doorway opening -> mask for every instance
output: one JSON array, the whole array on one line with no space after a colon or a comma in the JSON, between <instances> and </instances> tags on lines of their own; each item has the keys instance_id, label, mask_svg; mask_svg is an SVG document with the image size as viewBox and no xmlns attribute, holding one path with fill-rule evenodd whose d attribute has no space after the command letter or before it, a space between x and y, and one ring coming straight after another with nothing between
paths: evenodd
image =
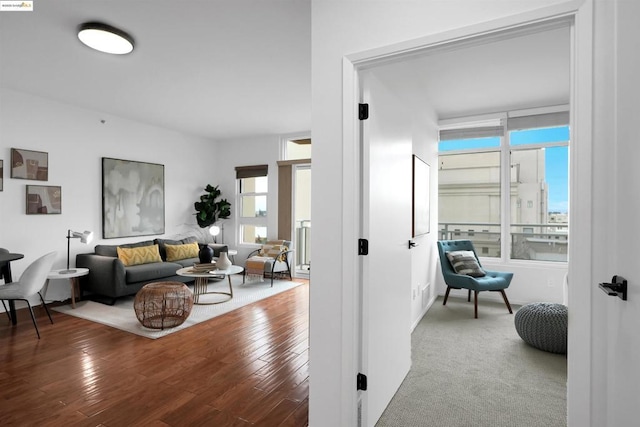
<instances>
[{"instance_id":1,"label":"doorway opening","mask_svg":"<svg viewBox=\"0 0 640 427\"><path fill-rule=\"evenodd\" d=\"M293 273L296 277L309 278L311 262L311 153L312 145L311 137L296 135L282 138L281 155L282 160L278 162L279 172L279 199L278 232L280 238L291 240L294 251L293 264Z\"/></svg>"},{"instance_id":2,"label":"doorway opening","mask_svg":"<svg viewBox=\"0 0 640 427\"><path fill-rule=\"evenodd\" d=\"M293 171L294 175L293 189L294 195L293 211L294 225L294 232L293 237L296 250L295 263L296 276L308 277L311 264L311 163L304 163L302 164L296 164Z\"/></svg>"},{"instance_id":3,"label":"doorway opening","mask_svg":"<svg viewBox=\"0 0 640 427\"><path fill-rule=\"evenodd\" d=\"M448 55L467 48L471 50L478 46L486 46L494 42L510 40L536 33L541 33L563 29L569 29L568 33L573 33L574 16L566 16L550 18L541 23L523 24L515 28L510 26L498 31L487 33L482 32L470 37L425 45L421 50L399 50L385 57L372 55L373 59L354 63L353 87L361 86L366 75L373 73L383 86L400 99L403 105L408 105L414 116L413 124L426 119L429 123L418 137L424 143L434 144L434 149L429 149L431 156L427 163L437 163L437 145L439 125L444 120L455 120L461 117L482 120L487 118L483 115L504 111L520 111L563 104L574 105L576 95L574 91L575 69L573 36L566 38L566 78L561 99L524 99L525 103L515 105L504 102L500 105L489 106L488 110L482 111L479 107L465 111L447 111L445 115L442 109L428 103L437 95L428 96L421 89L427 86L434 75L451 75L450 71L435 67L430 69L415 67L419 62L440 59L438 55ZM371 342L371 336L366 337L373 314L366 309L377 296L372 294L371 290L377 287L371 283L376 280L376 275L370 275L366 261L358 260L359 267L356 271L360 284L360 324L358 328L362 335L360 342ZM384 354L384 347L388 341L383 337L380 341L381 348L375 350L375 345L361 346L359 358L360 369L369 375L377 375L368 364L370 353ZM381 411L379 407L372 410L369 400L371 393L360 393L363 423L369 425L375 421L375 413ZM368 200L369 185L367 181L375 172L365 175L361 169L358 173L360 180L360 191L364 193L359 199L361 203L356 210L367 210L362 201ZM502 203L496 205L499 215L511 216L510 198L505 198ZM466 97L465 103L471 105L475 102L474 93L465 88L460 95ZM450 85L437 84L437 88L446 94L459 89ZM500 98L499 94L489 92L488 96L480 96L480 101L494 101ZM354 103L368 102L365 96L366 88L360 87L359 94ZM367 139L363 135L368 124L360 125L360 144L368 144ZM523 78L519 85L525 89L537 88L529 81ZM367 237L369 224L363 221L360 235ZM505 183L512 178L509 173L503 172L501 178L505 184L505 190L510 189ZM425 268L438 268L437 263L426 259ZM436 271L424 272L431 279L436 280ZM360 147L361 151L356 154L362 160L367 150ZM475 75L467 78L471 83L477 82L479 76ZM561 296L563 280L557 280L557 285ZM437 200L430 199L436 213L438 206ZM501 259L497 262L504 264L511 263L511 259ZM566 275L569 264L565 264L561 277ZM504 80L505 76L499 73L492 77ZM437 183L437 167L431 179ZM505 165L510 162L509 156L505 155L506 160ZM351 86L347 78L346 91ZM414 287L415 283L409 283L405 286ZM500 70L501 64L492 64ZM575 182L571 181L571 187L573 192ZM405 331L399 330L395 332L401 335ZM415 133L413 142L415 147L416 142ZM549 279L547 285L554 283ZM485 93L477 89L476 93ZM573 151L570 156L575 159ZM477 67L472 71L480 71ZM369 104L369 109L375 108ZM375 164L369 167L376 168Z\"/></svg>"}]
</instances>

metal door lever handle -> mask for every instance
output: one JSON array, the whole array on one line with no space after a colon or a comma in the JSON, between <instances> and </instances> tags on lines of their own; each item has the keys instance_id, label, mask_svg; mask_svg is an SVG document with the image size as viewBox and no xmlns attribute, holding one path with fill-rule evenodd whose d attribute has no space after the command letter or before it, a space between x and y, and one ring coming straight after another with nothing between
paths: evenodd
<instances>
[{"instance_id":1,"label":"metal door lever handle","mask_svg":"<svg viewBox=\"0 0 640 427\"><path fill-rule=\"evenodd\" d=\"M612 277L611 283L600 283L598 287L606 293L611 296L617 296L626 302L627 298L627 280L620 276L616 275Z\"/></svg>"}]
</instances>

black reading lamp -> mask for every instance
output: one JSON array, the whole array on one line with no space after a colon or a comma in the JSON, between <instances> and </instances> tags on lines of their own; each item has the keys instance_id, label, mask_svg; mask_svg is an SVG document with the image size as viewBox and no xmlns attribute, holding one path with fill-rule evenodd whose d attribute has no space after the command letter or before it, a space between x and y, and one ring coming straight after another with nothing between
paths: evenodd
<instances>
[{"instance_id":1,"label":"black reading lamp","mask_svg":"<svg viewBox=\"0 0 640 427\"><path fill-rule=\"evenodd\" d=\"M60 274L69 274L74 273L78 270L73 269L69 269L70 265L70 243L71 239L75 238L79 238L82 243L87 244L91 242L93 238L93 232L89 231L80 232L76 232L68 229L67 240L68 238L67 257L67 266L66 270L60 271Z\"/></svg>"}]
</instances>

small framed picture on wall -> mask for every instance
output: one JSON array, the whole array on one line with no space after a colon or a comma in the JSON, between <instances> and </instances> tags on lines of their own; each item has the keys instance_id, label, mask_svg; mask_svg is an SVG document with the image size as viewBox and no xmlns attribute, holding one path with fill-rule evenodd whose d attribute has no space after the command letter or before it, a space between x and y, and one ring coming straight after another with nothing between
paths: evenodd
<instances>
[{"instance_id":1,"label":"small framed picture on wall","mask_svg":"<svg viewBox=\"0 0 640 427\"><path fill-rule=\"evenodd\" d=\"M47 214L61 214L61 186L26 185L26 214L30 215Z\"/></svg>"},{"instance_id":2,"label":"small framed picture on wall","mask_svg":"<svg viewBox=\"0 0 640 427\"><path fill-rule=\"evenodd\" d=\"M21 149L11 148L11 178L25 179L43 181L48 181L48 153L44 152Z\"/></svg>"},{"instance_id":3,"label":"small framed picture on wall","mask_svg":"<svg viewBox=\"0 0 640 427\"><path fill-rule=\"evenodd\" d=\"M412 213L413 221L413 228L412 237L430 233L430 166L417 156L413 154L413 209Z\"/></svg>"}]
</instances>

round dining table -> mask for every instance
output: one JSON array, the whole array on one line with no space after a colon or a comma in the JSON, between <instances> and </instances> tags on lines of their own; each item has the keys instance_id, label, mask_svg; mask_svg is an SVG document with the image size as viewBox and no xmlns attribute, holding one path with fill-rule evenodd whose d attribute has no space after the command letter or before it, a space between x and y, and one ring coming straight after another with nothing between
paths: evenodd
<instances>
[{"instance_id":1,"label":"round dining table","mask_svg":"<svg viewBox=\"0 0 640 427\"><path fill-rule=\"evenodd\" d=\"M0 252L0 275L4 280L5 283L9 283L13 282L10 262L24 258L23 254L16 253ZM9 309L10 313L11 321L13 325L17 324L17 318L16 314L15 303L13 300L9 300Z\"/></svg>"}]
</instances>

